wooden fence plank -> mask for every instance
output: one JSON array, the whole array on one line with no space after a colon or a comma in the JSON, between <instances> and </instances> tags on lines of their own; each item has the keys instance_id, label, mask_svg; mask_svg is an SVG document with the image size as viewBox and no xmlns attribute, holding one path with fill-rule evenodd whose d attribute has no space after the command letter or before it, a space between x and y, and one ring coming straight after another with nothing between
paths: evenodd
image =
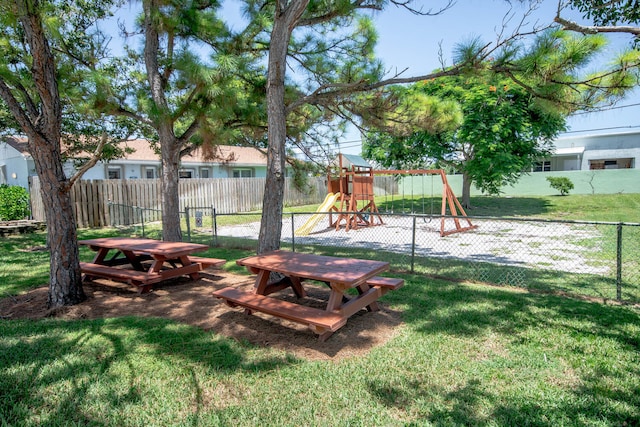
<instances>
[{"instance_id":1,"label":"wooden fence plank","mask_svg":"<svg viewBox=\"0 0 640 427\"><path fill-rule=\"evenodd\" d=\"M133 179L128 180L82 180L75 182L72 196L78 227L102 227L116 225L129 225L140 221L139 211L132 206L150 209L145 214L145 221L158 221L162 216L158 213L162 207L161 184L159 179ZM266 178L210 178L208 179L184 179L179 181L180 208L183 212L185 207L204 209L215 208L217 213L223 214L256 211L261 209ZM311 178L310 183L312 190L309 194L302 193L294 187L288 178L285 182L285 205L314 204L321 203L326 194L325 178ZM32 215L34 219L44 221L45 217L40 192L40 184L37 177L33 177L31 188Z\"/></svg>"}]
</instances>

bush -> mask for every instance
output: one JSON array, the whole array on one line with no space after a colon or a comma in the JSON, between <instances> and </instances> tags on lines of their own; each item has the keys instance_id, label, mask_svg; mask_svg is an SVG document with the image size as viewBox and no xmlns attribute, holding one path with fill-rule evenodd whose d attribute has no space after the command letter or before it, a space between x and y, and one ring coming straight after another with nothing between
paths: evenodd
<instances>
[{"instance_id":1,"label":"bush","mask_svg":"<svg viewBox=\"0 0 640 427\"><path fill-rule=\"evenodd\" d=\"M566 177L546 177L547 181L549 182L551 187L559 191L561 196L564 196L568 194L570 190L574 189L574 185L570 179Z\"/></svg>"},{"instance_id":2,"label":"bush","mask_svg":"<svg viewBox=\"0 0 640 427\"><path fill-rule=\"evenodd\" d=\"M29 206L29 193L23 187L17 186L11 186L4 184L0 184L0 220L8 221L24 219L28 217L30 213Z\"/></svg>"}]
</instances>

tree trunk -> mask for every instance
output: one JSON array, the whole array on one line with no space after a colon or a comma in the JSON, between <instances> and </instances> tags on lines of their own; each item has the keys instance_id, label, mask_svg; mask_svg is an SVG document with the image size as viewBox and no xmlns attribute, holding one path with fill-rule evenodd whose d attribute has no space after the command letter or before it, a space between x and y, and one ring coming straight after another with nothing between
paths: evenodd
<instances>
[{"instance_id":1,"label":"tree trunk","mask_svg":"<svg viewBox=\"0 0 640 427\"><path fill-rule=\"evenodd\" d=\"M282 218L284 195L285 173L286 116L285 93L285 78L287 51L292 31L310 0L292 0L288 3L282 0L277 2L273 29L271 34L268 65L267 94L268 128L267 170L257 254L279 249L282 227Z\"/></svg>"},{"instance_id":2,"label":"tree trunk","mask_svg":"<svg viewBox=\"0 0 640 427\"><path fill-rule=\"evenodd\" d=\"M180 161L180 144L176 138L173 126L173 121L165 94L165 84L168 77L161 75L159 59L160 51L160 41L157 26L157 11L160 6L157 0L144 0L143 5L145 18L144 22L145 42L144 53L145 63L152 99L155 104L157 114L154 120L160 143L162 164L162 214L163 240L170 241L182 241L180 225L178 177Z\"/></svg>"},{"instance_id":3,"label":"tree trunk","mask_svg":"<svg viewBox=\"0 0 640 427\"><path fill-rule=\"evenodd\" d=\"M463 179L461 204L465 210L471 208L470 197L472 181L468 174L465 172L463 172Z\"/></svg>"},{"instance_id":4,"label":"tree trunk","mask_svg":"<svg viewBox=\"0 0 640 427\"><path fill-rule=\"evenodd\" d=\"M161 144L162 172L162 179L161 183L162 193L162 232L163 240L168 241L182 241L182 236L180 224L179 189L179 178L180 148L178 143L173 136L166 136L160 135Z\"/></svg>"},{"instance_id":5,"label":"tree trunk","mask_svg":"<svg viewBox=\"0 0 640 427\"><path fill-rule=\"evenodd\" d=\"M50 276L48 300L49 309L79 303L85 299L81 279L76 223L70 195L70 184L64 173L60 147L61 133L62 111L57 83L56 66L41 20L38 2L16 1L18 14L33 61L31 68L37 101L18 97L28 106L24 108L12 94L10 89L1 78L0 94L29 140L29 150L34 160L36 170L41 182L41 193L45 210L50 254Z\"/></svg>"},{"instance_id":6,"label":"tree trunk","mask_svg":"<svg viewBox=\"0 0 640 427\"><path fill-rule=\"evenodd\" d=\"M44 137L30 136L29 146L41 184L41 196L45 210L50 256L50 275L48 299L48 308L55 308L80 303L86 299L82 286L82 279L79 264L79 257L76 222L73 205L68 187L69 183L63 171L59 147L54 141L47 141Z\"/></svg>"}]
</instances>

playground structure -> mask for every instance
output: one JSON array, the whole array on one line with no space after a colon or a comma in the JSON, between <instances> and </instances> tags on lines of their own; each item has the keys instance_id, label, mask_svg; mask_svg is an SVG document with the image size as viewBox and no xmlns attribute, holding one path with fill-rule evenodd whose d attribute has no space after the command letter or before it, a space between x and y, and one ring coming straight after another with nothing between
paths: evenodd
<instances>
[{"instance_id":1,"label":"playground structure","mask_svg":"<svg viewBox=\"0 0 640 427\"><path fill-rule=\"evenodd\" d=\"M314 215L302 226L296 230L296 234L301 236L308 235L328 211L329 215L329 226L339 230L344 222L345 231L356 228L384 224L375 201L374 184L374 177L383 175L392 176L440 176L442 183L442 198L440 214L440 237L477 228L472 224L448 183L445 172L440 169L396 170L376 170L365 160L359 156L339 154L334 169L338 172L332 176L330 172L327 178L328 192L327 196ZM446 229L447 217L454 223L453 227Z\"/></svg>"}]
</instances>

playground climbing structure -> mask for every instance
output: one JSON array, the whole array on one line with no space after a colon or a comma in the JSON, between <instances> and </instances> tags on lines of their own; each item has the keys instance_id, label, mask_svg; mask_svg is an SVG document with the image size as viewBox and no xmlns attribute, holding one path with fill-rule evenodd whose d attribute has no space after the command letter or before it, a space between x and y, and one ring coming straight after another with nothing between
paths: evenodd
<instances>
[{"instance_id":1,"label":"playground climbing structure","mask_svg":"<svg viewBox=\"0 0 640 427\"><path fill-rule=\"evenodd\" d=\"M329 213L329 226L339 230L344 225L345 232L357 228L384 224L375 200L374 181L375 176L392 176L396 178L411 176L439 176L442 182L442 198L440 214L440 235L443 237L451 234L474 229L478 226L473 225L449 185L444 171L439 169L401 170L376 170L363 158L353 155L339 154L333 167L334 174L329 173L327 178L328 194L323 203L304 225L296 229L296 235L304 236L309 234L325 215Z\"/></svg>"},{"instance_id":2,"label":"playground climbing structure","mask_svg":"<svg viewBox=\"0 0 640 427\"><path fill-rule=\"evenodd\" d=\"M441 237L456 233L468 231L477 228L471 221L449 185L444 170L438 169L421 169L417 170L376 170L371 172L375 175L415 176L440 176L442 183L442 196L440 216L440 233ZM447 222L452 222L454 227L447 227Z\"/></svg>"},{"instance_id":3,"label":"playground climbing structure","mask_svg":"<svg viewBox=\"0 0 640 427\"><path fill-rule=\"evenodd\" d=\"M328 192L340 192L340 204L336 221L331 215L329 220L331 226L338 230L344 221L346 231L363 226L370 226L384 224L375 203L373 167L359 156L339 154L337 167L339 172L337 178L328 177Z\"/></svg>"}]
</instances>

